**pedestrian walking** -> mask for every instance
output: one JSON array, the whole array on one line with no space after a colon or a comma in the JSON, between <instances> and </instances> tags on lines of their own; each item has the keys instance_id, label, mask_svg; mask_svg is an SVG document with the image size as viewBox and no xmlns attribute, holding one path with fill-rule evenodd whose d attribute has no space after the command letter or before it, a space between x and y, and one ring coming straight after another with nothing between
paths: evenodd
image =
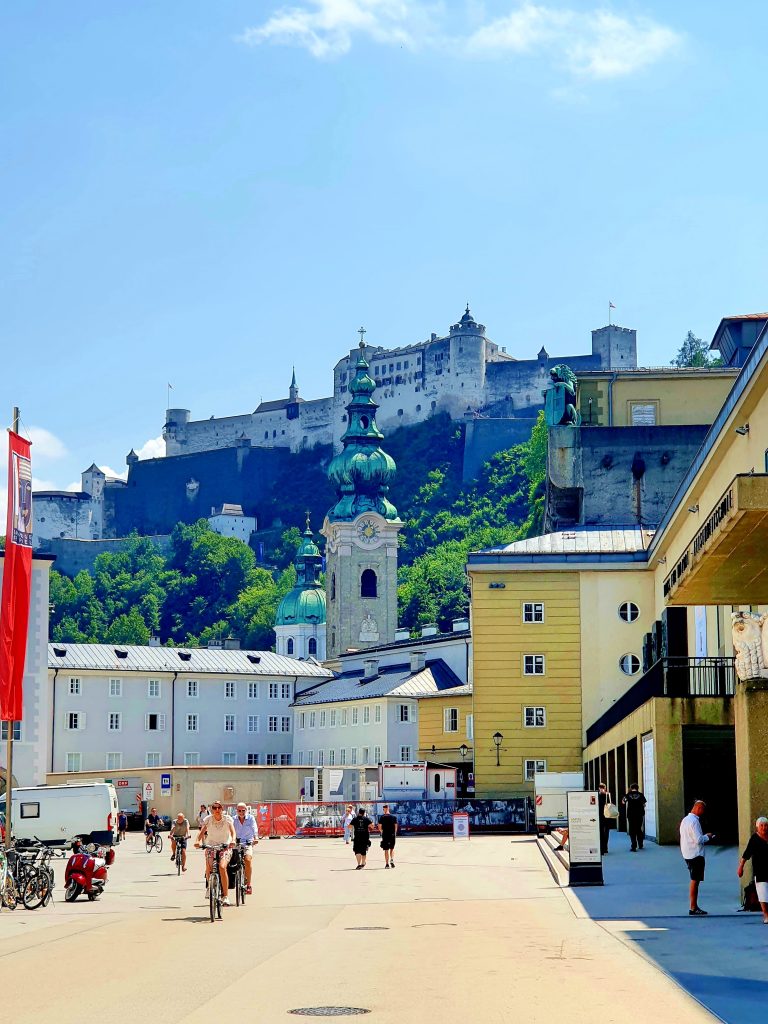
<instances>
[{"instance_id":1,"label":"pedestrian walking","mask_svg":"<svg viewBox=\"0 0 768 1024\"><path fill-rule=\"evenodd\" d=\"M383 804L383 814L378 818L378 826L381 836L381 847L384 852L385 860L385 869L395 868L394 857L394 851L398 827L397 817L390 813L390 808L388 804Z\"/></svg>"},{"instance_id":2,"label":"pedestrian walking","mask_svg":"<svg viewBox=\"0 0 768 1024\"><path fill-rule=\"evenodd\" d=\"M707 808L703 800L695 800L690 813L683 818L679 828L681 853L688 867L690 876L690 884L689 888L690 902L689 916L704 916L708 913L698 906L698 895L700 883L704 880L705 868L704 846L714 838L714 833L703 833L700 818Z\"/></svg>"},{"instance_id":3,"label":"pedestrian walking","mask_svg":"<svg viewBox=\"0 0 768 1024\"><path fill-rule=\"evenodd\" d=\"M611 818L606 813L606 808L612 804L611 795L605 783L600 783L598 792L599 814L599 824L601 853L604 857L608 852L608 848Z\"/></svg>"},{"instance_id":4,"label":"pedestrian walking","mask_svg":"<svg viewBox=\"0 0 768 1024\"><path fill-rule=\"evenodd\" d=\"M632 783L627 794L623 797L622 802L626 810L627 830L631 843L630 852L643 849L644 835L644 821L646 800L637 783Z\"/></svg>"},{"instance_id":5,"label":"pedestrian walking","mask_svg":"<svg viewBox=\"0 0 768 1024\"><path fill-rule=\"evenodd\" d=\"M755 825L755 831L749 840L747 846L741 856L737 870L738 877L742 877L746 861L751 859L753 875L757 896L763 915L763 923L768 925L768 818L762 816L757 818Z\"/></svg>"},{"instance_id":6,"label":"pedestrian walking","mask_svg":"<svg viewBox=\"0 0 768 1024\"><path fill-rule=\"evenodd\" d=\"M350 843L351 833L351 828L354 817L354 810L352 804L347 804L345 808L343 823L344 844Z\"/></svg>"},{"instance_id":7,"label":"pedestrian walking","mask_svg":"<svg viewBox=\"0 0 768 1024\"><path fill-rule=\"evenodd\" d=\"M202 828L204 822L210 813L206 805L204 803L199 806L201 807L197 816L197 820L198 828Z\"/></svg>"},{"instance_id":8,"label":"pedestrian walking","mask_svg":"<svg viewBox=\"0 0 768 1024\"><path fill-rule=\"evenodd\" d=\"M118 842L125 841L127 828L127 815L125 810L120 810L118 816Z\"/></svg>"},{"instance_id":9,"label":"pedestrian walking","mask_svg":"<svg viewBox=\"0 0 768 1024\"><path fill-rule=\"evenodd\" d=\"M369 832L372 825L371 819L367 817L365 810L361 807L353 818L351 825L353 834L353 851L357 860L357 871L365 867L367 852L371 844Z\"/></svg>"}]
</instances>

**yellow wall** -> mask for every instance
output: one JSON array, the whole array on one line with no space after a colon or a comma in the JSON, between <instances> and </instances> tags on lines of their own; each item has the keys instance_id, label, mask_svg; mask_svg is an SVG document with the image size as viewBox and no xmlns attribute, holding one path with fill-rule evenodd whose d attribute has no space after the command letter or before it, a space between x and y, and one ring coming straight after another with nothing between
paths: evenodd
<instances>
[{"instance_id":1,"label":"yellow wall","mask_svg":"<svg viewBox=\"0 0 768 1024\"><path fill-rule=\"evenodd\" d=\"M602 571L583 571L579 574L583 640L581 650L582 702L583 727L585 731L625 692L642 677L642 636L651 630L655 617L654 594L652 574L647 571ZM640 661L640 670L632 677L622 672L619 662L624 654L635 654ZM640 613L635 622L629 623L618 617L621 603L630 601L637 605Z\"/></svg>"},{"instance_id":2,"label":"yellow wall","mask_svg":"<svg viewBox=\"0 0 768 1024\"><path fill-rule=\"evenodd\" d=\"M545 758L549 772L581 770L581 709L580 606L578 573L572 572L485 571L469 566L472 594L475 763L476 796L481 797L532 792L532 784L523 781L524 759ZM525 705L546 706L548 723L545 728L524 728L522 718ZM543 601L545 605L545 623L527 624L522 623L522 602ZM541 677L523 675L523 654L544 654L547 673ZM504 736L499 753L500 766L496 766L496 748L491 737L498 731ZM489 589L490 582L504 582L504 589Z\"/></svg>"},{"instance_id":3,"label":"yellow wall","mask_svg":"<svg viewBox=\"0 0 768 1024\"><path fill-rule=\"evenodd\" d=\"M631 426L630 402L657 402L657 425L707 424L713 422L734 383L736 371L725 368L717 371L692 371L619 372L612 386L612 426ZM604 426L608 424L608 386L611 374L590 376L579 380L579 407L583 422L589 422L589 398L592 398L592 424Z\"/></svg>"},{"instance_id":4,"label":"yellow wall","mask_svg":"<svg viewBox=\"0 0 768 1024\"><path fill-rule=\"evenodd\" d=\"M448 760L452 763L461 759L459 748L464 743L471 751L475 742L468 736L467 717L472 715L472 695L453 697L448 693L439 697L426 697L418 701L418 719L419 755L420 759ZM450 733L444 732L444 712L446 708L458 708L459 731ZM430 754L433 744L436 751L435 755ZM467 754L467 759L471 759L471 754Z\"/></svg>"}]
</instances>

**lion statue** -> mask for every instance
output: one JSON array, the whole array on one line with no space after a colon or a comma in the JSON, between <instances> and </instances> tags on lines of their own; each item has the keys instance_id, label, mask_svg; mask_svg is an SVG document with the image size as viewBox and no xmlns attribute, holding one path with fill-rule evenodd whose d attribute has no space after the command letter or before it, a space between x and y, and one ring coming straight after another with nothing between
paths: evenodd
<instances>
[{"instance_id":1,"label":"lion statue","mask_svg":"<svg viewBox=\"0 0 768 1024\"><path fill-rule=\"evenodd\" d=\"M565 364L557 364L550 369L550 376L553 386L544 393L548 425L552 426L561 425L579 425L581 421L576 402L577 396L577 378L574 372Z\"/></svg>"}]
</instances>

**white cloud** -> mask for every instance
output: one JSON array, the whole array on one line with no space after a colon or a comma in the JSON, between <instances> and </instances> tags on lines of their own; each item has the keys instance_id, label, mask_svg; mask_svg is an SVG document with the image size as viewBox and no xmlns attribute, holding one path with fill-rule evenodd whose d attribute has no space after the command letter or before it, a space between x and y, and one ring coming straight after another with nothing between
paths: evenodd
<instances>
[{"instance_id":1,"label":"white cloud","mask_svg":"<svg viewBox=\"0 0 768 1024\"><path fill-rule=\"evenodd\" d=\"M266 42L304 47L316 58L338 57L350 51L355 36L367 38L381 44L398 45L413 49L428 41L434 7L412 0L308 0L303 6L283 7L276 11L263 25L246 29L238 39L251 46Z\"/></svg>"},{"instance_id":2,"label":"white cloud","mask_svg":"<svg viewBox=\"0 0 768 1024\"><path fill-rule=\"evenodd\" d=\"M29 437L33 445L32 452L33 466L37 460L56 460L64 458L69 454L66 447L60 439L44 428L34 426L29 428Z\"/></svg>"},{"instance_id":3,"label":"white cloud","mask_svg":"<svg viewBox=\"0 0 768 1024\"><path fill-rule=\"evenodd\" d=\"M467 59L483 60L517 56L539 57L579 78L607 79L630 75L671 54L682 42L682 35L669 27L637 14L620 15L603 7L582 10L531 2L516 3L506 15L486 21L484 5L469 0L464 10L466 27L461 35L449 32L445 25L447 5L426 3L421 0L307 0L301 5L280 8L262 25L246 29L239 40L253 46L266 43L304 47L317 59L339 57L349 52L356 38L364 38L385 45L436 48Z\"/></svg>"},{"instance_id":4,"label":"white cloud","mask_svg":"<svg viewBox=\"0 0 768 1024\"><path fill-rule=\"evenodd\" d=\"M120 472L116 471L107 465L100 465L98 468L108 477L124 480L127 479L127 469Z\"/></svg>"},{"instance_id":5,"label":"white cloud","mask_svg":"<svg viewBox=\"0 0 768 1024\"><path fill-rule=\"evenodd\" d=\"M140 460L160 458L164 457L166 453L164 437L162 435L148 440L135 452Z\"/></svg>"},{"instance_id":6,"label":"white cloud","mask_svg":"<svg viewBox=\"0 0 768 1024\"><path fill-rule=\"evenodd\" d=\"M553 63L562 63L572 74L597 79L613 78L631 74L667 56L681 44L682 38L677 32L648 18L633 16L624 17L603 9L579 11L530 3L525 3L509 14L481 26L468 39L466 49L469 55L475 57L520 54L548 56Z\"/></svg>"}]
</instances>

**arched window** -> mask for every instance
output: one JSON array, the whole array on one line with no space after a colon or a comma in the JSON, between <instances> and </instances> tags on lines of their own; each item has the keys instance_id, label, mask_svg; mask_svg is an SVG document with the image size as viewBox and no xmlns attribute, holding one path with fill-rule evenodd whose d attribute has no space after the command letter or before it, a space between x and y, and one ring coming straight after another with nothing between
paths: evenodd
<instances>
[{"instance_id":1,"label":"arched window","mask_svg":"<svg viewBox=\"0 0 768 1024\"><path fill-rule=\"evenodd\" d=\"M333 602L336 598L336 576L334 571L331 577L331 599Z\"/></svg>"},{"instance_id":2,"label":"arched window","mask_svg":"<svg viewBox=\"0 0 768 1024\"><path fill-rule=\"evenodd\" d=\"M293 638L288 638L287 643L287 655L294 655L294 642Z\"/></svg>"},{"instance_id":3,"label":"arched window","mask_svg":"<svg viewBox=\"0 0 768 1024\"><path fill-rule=\"evenodd\" d=\"M308 655L313 656L317 654L317 640L314 638L310 638L308 642Z\"/></svg>"},{"instance_id":4,"label":"arched window","mask_svg":"<svg viewBox=\"0 0 768 1024\"><path fill-rule=\"evenodd\" d=\"M377 598L377 578L374 569L365 569L361 575L360 596L363 598Z\"/></svg>"}]
</instances>

